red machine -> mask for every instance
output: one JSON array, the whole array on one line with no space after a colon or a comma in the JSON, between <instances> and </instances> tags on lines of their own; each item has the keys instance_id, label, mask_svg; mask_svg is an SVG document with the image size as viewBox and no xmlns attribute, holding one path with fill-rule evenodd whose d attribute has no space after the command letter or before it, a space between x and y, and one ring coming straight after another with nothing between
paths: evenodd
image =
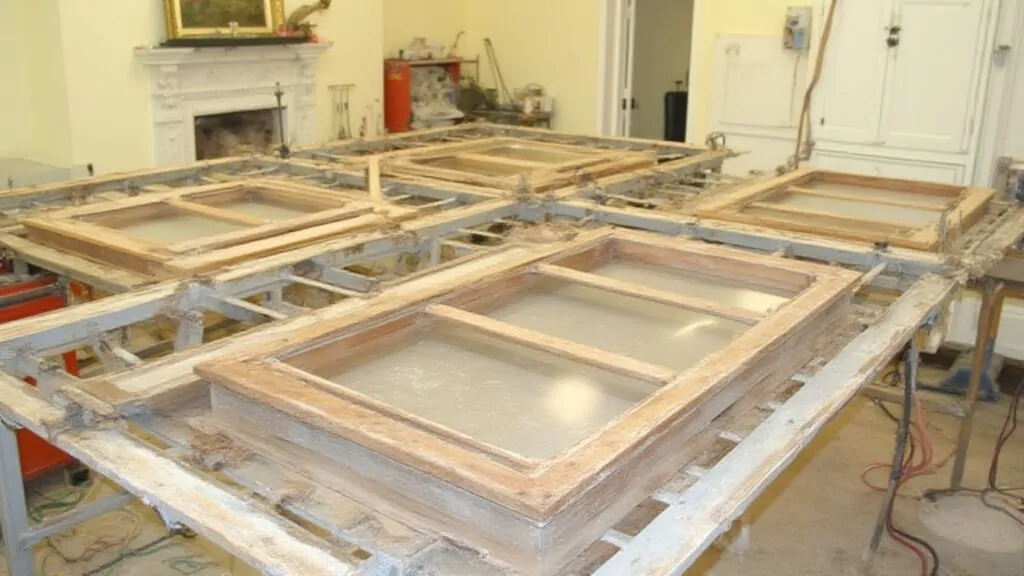
<instances>
[{"instance_id":1,"label":"red machine","mask_svg":"<svg viewBox=\"0 0 1024 576\"><path fill-rule=\"evenodd\" d=\"M55 277L47 276L12 285L0 286L0 323L11 322L65 307L65 299L60 285ZM27 430L21 429L16 431L23 479L28 481L76 463L73 458ZM74 375L78 373L77 358L75 352L71 351L62 355L66 371ZM28 382L34 385L34 379L26 378ZM78 288L72 284L72 289Z\"/></svg>"},{"instance_id":2,"label":"red machine","mask_svg":"<svg viewBox=\"0 0 1024 576\"><path fill-rule=\"evenodd\" d=\"M389 133L395 133L406 132L410 130L412 118L411 73L413 67L421 67L432 66L445 68L455 87L461 82L461 70L463 61L460 57L449 59L419 60L386 59L384 63L384 116L385 126Z\"/></svg>"}]
</instances>

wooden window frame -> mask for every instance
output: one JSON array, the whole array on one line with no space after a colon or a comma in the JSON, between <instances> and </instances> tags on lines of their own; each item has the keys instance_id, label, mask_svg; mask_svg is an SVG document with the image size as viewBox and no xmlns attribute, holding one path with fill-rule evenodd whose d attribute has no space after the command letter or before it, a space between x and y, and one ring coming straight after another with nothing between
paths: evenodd
<instances>
[{"instance_id":1,"label":"wooden window frame","mask_svg":"<svg viewBox=\"0 0 1024 576\"><path fill-rule=\"evenodd\" d=\"M388 153L380 156L382 172L388 175L421 177L486 187L504 191L526 190L534 193L551 191L569 186L580 181L655 166L657 162L656 154L649 152L610 151L550 142L508 137L493 137L477 140L445 144ZM520 146L579 156L579 159L550 163L485 155L486 150L504 146ZM509 166L522 170L506 176L492 176L443 167L424 165L422 162L447 158L482 161Z\"/></svg>"},{"instance_id":2,"label":"wooden window frame","mask_svg":"<svg viewBox=\"0 0 1024 576\"><path fill-rule=\"evenodd\" d=\"M263 179L250 179L189 188L70 208L38 215L21 220L29 240L158 279L208 272L220 267L305 246L328 238L383 227L392 219L400 220L415 217L417 210L376 204L358 196L359 191L348 193L283 181ZM136 222L142 213L156 215L168 209L248 226L238 230L170 244L162 244L103 224L129 212ZM275 221L216 207L217 200L246 194L250 192L271 198L282 205L300 206L313 210L304 215Z\"/></svg>"},{"instance_id":3,"label":"wooden window frame","mask_svg":"<svg viewBox=\"0 0 1024 576\"><path fill-rule=\"evenodd\" d=\"M265 342L260 352L233 356L196 366L196 374L210 382L214 411L226 421L247 420L267 431L275 417L283 415L302 430L298 435L323 434L340 449L372 463L345 458L345 474L373 476L368 493L445 532L489 551L511 564L547 571L572 558L679 468L679 446L728 406L759 383L783 381L811 357L823 334L846 315L859 274L844 269L779 259L723 247L669 239L647 233L603 230L592 232L513 266L506 265L467 277L460 287L382 299L364 311ZM502 339L661 386L623 415L561 455L546 461L532 460L476 440L350 390L283 362L290 357L344 341L351 350L422 322L452 322ZM521 289L525 280L537 275L558 278L669 305L740 320L751 326L729 345L686 371L676 371L528 330L459 309ZM579 271L616 254L776 290L786 289L794 294L784 306L763 316Z\"/></svg>"},{"instance_id":4,"label":"wooden window frame","mask_svg":"<svg viewBox=\"0 0 1024 576\"><path fill-rule=\"evenodd\" d=\"M989 202L994 198L995 190L987 189L858 175L809 168L795 171L785 175L743 188L700 204L694 212L699 217L727 221L789 231L870 243L886 243L892 246L925 251L944 251L943 234L947 242L953 241L985 215ZM773 197L791 192L850 200L859 200L855 194L810 190L800 187L816 181L862 186L932 197L948 197L944 226L940 224L915 228L879 219L865 219L847 215L838 215L796 208L775 206L770 203ZM752 207L762 208L807 218L803 223L774 217L767 214L745 214L744 210ZM881 210L887 205L936 210L934 204L878 201ZM860 226L861 230L839 228L840 224ZM829 226L827 222L834 222L836 226Z\"/></svg>"}]
</instances>

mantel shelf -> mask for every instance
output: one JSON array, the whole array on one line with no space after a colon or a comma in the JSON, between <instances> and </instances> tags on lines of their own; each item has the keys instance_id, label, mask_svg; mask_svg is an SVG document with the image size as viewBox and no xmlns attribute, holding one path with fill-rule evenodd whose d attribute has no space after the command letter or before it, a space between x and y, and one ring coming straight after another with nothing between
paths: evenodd
<instances>
[{"instance_id":1,"label":"mantel shelf","mask_svg":"<svg viewBox=\"0 0 1024 576\"><path fill-rule=\"evenodd\" d=\"M332 42L247 46L213 47L138 47L134 49L135 56L143 65L152 66L251 61L306 59L315 59L334 46Z\"/></svg>"}]
</instances>

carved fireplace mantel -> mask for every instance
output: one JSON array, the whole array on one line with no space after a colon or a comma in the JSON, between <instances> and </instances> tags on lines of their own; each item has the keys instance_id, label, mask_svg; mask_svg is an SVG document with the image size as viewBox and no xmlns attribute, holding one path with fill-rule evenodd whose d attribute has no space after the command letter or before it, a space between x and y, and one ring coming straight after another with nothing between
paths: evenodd
<instances>
[{"instance_id":1,"label":"carved fireplace mantel","mask_svg":"<svg viewBox=\"0 0 1024 576\"><path fill-rule=\"evenodd\" d=\"M275 88L279 82L284 94L282 101L285 108L284 132L290 145L297 146L313 144L316 137L315 108L317 58L331 47L332 43L311 43L280 46L264 46L229 48L135 48L136 58L150 70L154 149L154 160L157 166L182 165L196 160L195 117L276 107Z\"/></svg>"}]
</instances>

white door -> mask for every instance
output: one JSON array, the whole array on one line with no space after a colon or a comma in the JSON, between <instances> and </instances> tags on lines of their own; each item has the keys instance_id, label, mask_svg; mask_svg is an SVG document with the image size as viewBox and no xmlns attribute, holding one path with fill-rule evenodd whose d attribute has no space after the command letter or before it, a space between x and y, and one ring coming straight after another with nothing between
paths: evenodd
<instances>
[{"instance_id":1,"label":"white door","mask_svg":"<svg viewBox=\"0 0 1024 576\"><path fill-rule=\"evenodd\" d=\"M882 111L881 139L886 147L939 152L960 153L968 151L975 113L974 105L981 85L982 69L986 62L986 10L989 0L897 0L893 23L897 31L894 35L896 45L887 50L889 65Z\"/></svg>"},{"instance_id":2,"label":"white door","mask_svg":"<svg viewBox=\"0 0 1024 576\"><path fill-rule=\"evenodd\" d=\"M883 99L889 54L885 43L893 16L893 0L842 0L836 9L834 25L825 56L823 68L816 95L816 113L812 115L814 140L862 144L878 144L881 119L881 103ZM818 21L824 22L824 14Z\"/></svg>"}]
</instances>

